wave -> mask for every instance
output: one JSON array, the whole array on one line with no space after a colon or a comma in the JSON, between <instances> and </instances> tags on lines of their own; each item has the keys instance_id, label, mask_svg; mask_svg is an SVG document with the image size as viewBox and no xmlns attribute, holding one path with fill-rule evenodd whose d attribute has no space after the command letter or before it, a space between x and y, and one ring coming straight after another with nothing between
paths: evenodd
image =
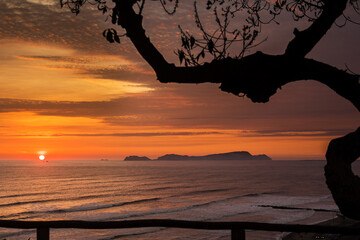
<instances>
[{"instance_id":1,"label":"wave","mask_svg":"<svg viewBox=\"0 0 360 240\"><path fill-rule=\"evenodd\" d=\"M242 214L244 213L256 211L262 211L261 208L273 206L276 207L283 207L276 204L285 199L289 200L284 203L288 206L292 204L294 205L318 201L325 198L316 199L310 198L309 199L302 197L298 198L293 198L284 196L284 199L280 196L272 194L278 194L278 192L264 192L260 193L253 193L217 199L210 201L169 209L157 209L152 211L140 212L130 212L126 214L108 217L102 217L95 219L98 221L107 221L143 217L154 215L180 212L203 207L211 206L215 204L224 203L244 198L256 198L246 203L243 207L237 202L231 213L227 212L216 214L210 219L216 219L229 216ZM142 199L124 202L106 204L102 204L93 203L75 206L65 209L60 209L40 211L30 211L7 215L0 218L18 217L22 217L25 219L33 218L37 215L42 217L42 214L54 214L69 213L90 211L89 212L101 209L106 209L134 204L137 204L168 199L179 196L178 194L161 198L159 197L154 198ZM189 194L194 194L204 192L212 192L225 191L229 189L209 189L205 190L189 192ZM261 205L264 201L272 203L272 205ZM301 208L289 207L289 210L296 210ZM294 199L297 199L296 204L294 204ZM330 210L328 212L336 212ZM307 210L306 208L301 210Z\"/></svg>"},{"instance_id":2,"label":"wave","mask_svg":"<svg viewBox=\"0 0 360 240\"><path fill-rule=\"evenodd\" d=\"M163 190L175 189L182 188L180 189L189 188L193 187L191 186L167 186L165 187L159 187L146 189L142 190L145 191L149 192Z\"/></svg>"},{"instance_id":3,"label":"wave","mask_svg":"<svg viewBox=\"0 0 360 240\"><path fill-rule=\"evenodd\" d=\"M298 207L282 206L266 205L258 205L256 206L262 207L266 207L276 209L293 210L307 210L321 212L329 212L338 213L340 212L336 210L324 209L314 208Z\"/></svg>"},{"instance_id":4,"label":"wave","mask_svg":"<svg viewBox=\"0 0 360 240\"><path fill-rule=\"evenodd\" d=\"M196 208L213 205L214 204L222 203L234 200L240 199L245 197L258 196L269 194L271 194L271 192L265 192L263 193L255 193L242 195L220 199L215 200L203 203L195 204L188 206L181 207L177 208L169 209L164 210L152 211L137 213L130 214L121 216L102 219L102 221L106 221L117 220L132 218L149 216L151 215L164 214L171 213L180 212Z\"/></svg>"},{"instance_id":5,"label":"wave","mask_svg":"<svg viewBox=\"0 0 360 240\"><path fill-rule=\"evenodd\" d=\"M174 181L161 181L159 182L150 182L139 184L138 186L142 187L143 186L152 186L157 184L166 185L173 184L177 184L180 182ZM146 180L150 180L148 179L143 179Z\"/></svg>"},{"instance_id":6,"label":"wave","mask_svg":"<svg viewBox=\"0 0 360 240\"><path fill-rule=\"evenodd\" d=\"M76 200L89 199L102 197L105 195L91 195L87 196L83 196L72 198L62 198L50 199L38 200L24 201L8 203L4 204L0 204L0 207L8 207L21 205L30 204L44 203L55 202L67 201L72 200ZM113 195L108 195L111 196Z\"/></svg>"},{"instance_id":7,"label":"wave","mask_svg":"<svg viewBox=\"0 0 360 240\"><path fill-rule=\"evenodd\" d=\"M265 192L263 193L254 193L237 196L211 201L200 204L196 204L179 208L160 211L152 211L143 213L131 214L124 216L105 219L108 220L117 220L133 218L142 217L153 215L164 214L171 213L180 212L197 208L225 202L243 198L246 197L254 197L273 193L271 192ZM159 232L168 228L160 228L155 230L143 231L130 234L124 234L116 235L111 237L99 239L100 240L113 240L125 237L129 237L138 235L142 235L150 233ZM238 216L236 215L259 211L261 210L251 210L247 211L236 212L229 214L224 214L220 216L214 217L203 217L200 221L212 221L221 219L225 217ZM219 190L218 188L213 190Z\"/></svg>"},{"instance_id":8,"label":"wave","mask_svg":"<svg viewBox=\"0 0 360 240\"><path fill-rule=\"evenodd\" d=\"M0 196L0 199L7 198L23 197L27 196L31 196L46 195L50 193L46 193L40 192L42 193L28 193L20 194L6 195Z\"/></svg>"},{"instance_id":9,"label":"wave","mask_svg":"<svg viewBox=\"0 0 360 240\"><path fill-rule=\"evenodd\" d=\"M77 212L88 211L92 211L102 209L106 209L114 207L122 206L132 204L136 204L146 202L155 201L160 199L162 198L150 198L148 199L142 199L126 202L115 203L109 204L100 205L96 204L87 204L73 207L66 209L47 210L45 211L29 211L17 213L6 215L0 216L0 218L12 218L20 216L26 214L48 214L53 213L51 214L64 213ZM48 202L55 201L57 200L44 200L44 202ZM37 203L42 201L33 201L33 203ZM15 203L11 205L18 205ZM18 204L22 204L24 203L20 203Z\"/></svg>"},{"instance_id":10,"label":"wave","mask_svg":"<svg viewBox=\"0 0 360 240\"><path fill-rule=\"evenodd\" d=\"M168 228L158 228L156 229L149 230L138 232L137 232L129 234L120 234L105 238L97 239L100 240L113 240L125 237L128 237L142 235L152 233L158 232L164 230Z\"/></svg>"},{"instance_id":11,"label":"wave","mask_svg":"<svg viewBox=\"0 0 360 240\"><path fill-rule=\"evenodd\" d=\"M43 199L24 201L20 201L0 204L0 207L9 207L29 204L48 203L54 202L73 201L82 200L95 199L109 197L122 196L123 194L118 193L114 195L113 190L106 190L105 189L105 194L95 194L91 195L79 196L71 198L61 198ZM216 192L221 192L230 190L232 189L211 189L186 192L182 194L178 194L166 197L175 197L188 196ZM4 196L0 197L1 198L21 197L26 196L32 196L43 195L47 193L29 193L27 194L17 194ZM104 208L108 208L115 207L127 204L142 202L143 201L148 201L146 200L137 201L128 203L127 202L104 205L98 209ZM171 189L176 189L176 187L159 187L157 188L147 189L144 191L151 191ZM61 210L55 210L51 212L67 212L63 209ZM90 208L86 208L81 211L93 210L97 210ZM26 214L29 213L35 213L33 212L22 212ZM156 198L156 200L160 200L160 198ZM9 217L7 216L0 216L1 217ZM106 192L111 192L107 194ZM45 212L40 212L43 213Z\"/></svg>"},{"instance_id":12,"label":"wave","mask_svg":"<svg viewBox=\"0 0 360 240\"><path fill-rule=\"evenodd\" d=\"M21 235L35 234L36 232L36 230L21 230L19 231L10 233L0 234L0 238L5 240L7 238L12 237L23 236Z\"/></svg>"},{"instance_id":13,"label":"wave","mask_svg":"<svg viewBox=\"0 0 360 240\"><path fill-rule=\"evenodd\" d=\"M194 195L208 193L216 192L227 191L231 190L231 188L226 188L228 189L214 189L200 190L188 192L184 192L184 193L171 196L172 197L174 197ZM180 189L178 188L184 189L188 189L194 187L192 186L167 186L165 187L160 187L145 189L142 191L151 191L149 192L163 190L176 189Z\"/></svg>"},{"instance_id":14,"label":"wave","mask_svg":"<svg viewBox=\"0 0 360 240\"><path fill-rule=\"evenodd\" d=\"M117 187L121 187L121 185L114 185L114 183L125 183L127 184L131 182L136 182L136 180L130 180L128 181L125 180L113 181L100 182L96 182L96 184L92 183L80 183L76 182L64 184L60 185L62 186L57 186L57 189L60 191L68 190L70 186L72 190L78 190L76 189L84 190L84 185L81 184L83 184L91 186L91 189L95 189L99 188L99 189L103 190L104 188L113 189ZM74 186L74 184L78 184L78 186ZM107 184L104 184L105 183Z\"/></svg>"},{"instance_id":15,"label":"wave","mask_svg":"<svg viewBox=\"0 0 360 240\"><path fill-rule=\"evenodd\" d=\"M147 202L156 201L160 200L174 197L178 197L178 195L175 195L163 198L155 197L157 198L141 199L132 201L116 203L106 204L101 205L95 204L89 204L77 206L65 209L60 209L41 211L29 211L1 216L1 218L20 217L18 216L33 214L51 214L68 213L88 211L92 211L101 209L105 209L122 206ZM102 220L109 220L122 219L134 217L139 217L157 214L163 214L168 213L179 212L199 207L201 207L233 200L239 199L244 197L259 196L266 194L271 194L269 191L264 193L254 193L237 196L227 198L219 199L203 203L195 204L178 208L146 212L138 213L112 218ZM29 217L25 217L26 220ZM49 200L43 200L46 201L51 201Z\"/></svg>"},{"instance_id":16,"label":"wave","mask_svg":"<svg viewBox=\"0 0 360 240\"><path fill-rule=\"evenodd\" d=\"M95 195L90 195L82 196L71 198L64 198L48 199L40 200L24 201L2 204L0 204L0 207L6 207L22 205L29 204L43 203L56 202L67 201L71 200L72 201L81 200L94 199L106 197L110 197L119 196L123 194L97 194ZM71 212L88 211L92 210L103 209L131 204L144 202L148 202L150 199L142 199L128 202L124 202L111 204L102 205L95 207L79 207L81 208L76 207L68 209L61 209L49 211L38 211L36 212L32 211L26 212L22 212L22 214L41 213L50 213ZM188 192L187 193L169 196L167 197L176 197L188 195L193 195L213 192L226 191L230 189L211 189L209 190L204 190ZM156 200L160 200L162 198L151 198L152 201ZM0 216L3 217L10 217L8 216Z\"/></svg>"},{"instance_id":17,"label":"wave","mask_svg":"<svg viewBox=\"0 0 360 240\"><path fill-rule=\"evenodd\" d=\"M48 211L40 212L37 213L68 213L73 212L92 211L102 209L104 209L121 206L127 205L140 203L147 202L156 201L160 199L161 198L151 198L147 199L142 199L126 202L115 203L109 204L100 205L94 204L96 205L91 204L87 205L84 205L73 207L66 209L60 209Z\"/></svg>"},{"instance_id":18,"label":"wave","mask_svg":"<svg viewBox=\"0 0 360 240\"><path fill-rule=\"evenodd\" d=\"M175 196L185 196L201 194L211 193L218 192L223 192L232 190L234 188L227 188L223 189L214 189L200 190L188 192L181 194Z\"/></svg>"},{"instance_id":19,"label":"wave","mask_svg":"<svg viewBox=\"0 0 360 240\"><path fill-rule=\"evenodd\" d=\"M36 200L28 201L16 202L12 203L0 204L0 207L3 207L14 206L26 204L41 203L49 202L54 201L59 201L56 199L48 199L46 200Z\"/></svg>"},{"instance_id":20,"label":"wave","mask_svg":"<svg viewBox=\"0 0 360 240\"><path fill-rule=\"evenodd\" d=\"M119 194L115 194L112 193L108 194L97 194L81 196L70 198L60 198L48 199L38 200L24 201L14 202L10 203L0 204L0 207L7 207L20 205L31 204L41 203L56 202L67 201L71 200L72 201L81 200L94 199L106 197L122 196L124 194L117 193ZM26 195L22 195L18 194L20 195L8 195L13 197L22 196L28 196L25 194ZM30 195L41 195L40 193L38 194L27 194ZM113 192L113 190L108 190L110 191L104 191L107 192ZM47 195L48 194L44 193L42 194L46 194Z\"/></svg>"}]
</instances>

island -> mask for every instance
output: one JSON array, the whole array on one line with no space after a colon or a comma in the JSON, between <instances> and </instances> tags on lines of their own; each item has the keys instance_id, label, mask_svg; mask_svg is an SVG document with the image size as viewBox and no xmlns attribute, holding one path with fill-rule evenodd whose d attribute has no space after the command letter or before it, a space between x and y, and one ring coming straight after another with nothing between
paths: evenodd
<instances>
[{"instance_id":1,"label":"island","mask_svg":"<svg viewBox=\"0 0 360 240\"><path fill-rule=\"evenodd\" d=\"M270 157L264 154L257 155L253 155L246 151L234 151L236 152L221 153L217 154L213 154L201 156L192 156L184 155L172 154L168 154L161 156L156 159L153 159L153 161L174 161L195 160L272 160ZM126 161L147 161L152 160L147 157L131 156L129 156L124 159Z\"/></svg>"},{"instance_id":2,"label":"island","mask_svg":"<svg viewBox=\"0 0 360 240\"><path fill-rule=\"evenodd\" d=\"M123 160L126 161L150 161L151 159L145 156L139 156L131 155L133 156L128 156Z\"/></svg>"},{"instance_id":3,"label":"island","mask_svg":"<svg viewBox=\"0 0 360 240\"><path fill-rule=\"evenodd\" d=\"M245 151L236 151L238 152L221 153L217 154L213 154L201 156L193 156L183 155L171 154L167 154L156 159L154 160L272 160L271 158L263 154L261 155L251 155L249 152Z\"/></svg>"}]
</instances>

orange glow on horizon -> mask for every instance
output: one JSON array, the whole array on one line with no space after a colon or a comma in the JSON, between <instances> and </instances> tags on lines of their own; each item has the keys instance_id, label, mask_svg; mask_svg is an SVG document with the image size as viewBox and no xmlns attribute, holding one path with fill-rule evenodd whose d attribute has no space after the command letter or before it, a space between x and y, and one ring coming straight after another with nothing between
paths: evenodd
<instances>
[{"instance_id":1,"label":"orange glow on horizon","mask_svg":"<svg viewBox=\"0 0 360 240\"><path fill-rule=\"evenodd\" d=\"M0 62L0 83L2 84L0 106L0 160L36 160L47 157L47 152L51 152L51 160L97 160L105 158L112 160L121 160L130 155L138 155L156 158L164 154L203 155L236 151L247 151L253 154L266 154L275 160L296 159L323 159L328 143L346 128L353 128L358 122L360 116L358 112L350 114L346 107L349 103L342 105L331 104L331 108L320 111L328 103L324 102L310 106L308 99L318 99L320 91L313 91L301 84L288 85L267 103L266 108L261 105L250 105L248 100L240 101L236 98L210 89L210 84L195 89L173 84L163 85L156 81L154 73L137 58L120 57L99 52L82 52L60 44L36 44L31 41L7 40L0 40L0 51L2 55ZM337 98L342 101L339 96L322 93L323 99ZM344 115L336 112L337 117L330 111L342 109L345 105ZM323 131L315 131L318 125ZM305 99L299 102L295 99Z\"/></svg>"}]
</instances>

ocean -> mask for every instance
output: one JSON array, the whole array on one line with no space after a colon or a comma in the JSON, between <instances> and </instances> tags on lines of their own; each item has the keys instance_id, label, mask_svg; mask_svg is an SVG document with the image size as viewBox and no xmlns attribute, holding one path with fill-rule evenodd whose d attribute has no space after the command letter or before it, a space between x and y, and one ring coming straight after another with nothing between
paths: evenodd
<instances>
[{"instance_id":1,"label":"ocean","mask_svg":"<svg viewBox=\"0 0 360 240\"><path fill-rule=\"evenodd\" d=\"M143 161L131 162L111 161L0 161L0 219L17 220L85 220L104 221L133 219L166 218L188 220L219 221L249 221L273 223L298 223L313 224L336 217L339 212L325 183L323 168L326 161L157 161L151 162ZM93 239L100 240L123 239L167 239L174 240L197 239L230 239L230 231L204 230L190 230L171 228L142 228L138 229L102 230L51 229L50 234L51 239ZM12 229L0 228L0 239L14 240L37 239L35 230ZM247 231L246 235L247 239L281 239L284 233L253 231ZM354 172L360 172L360 165L354 165Z\"/></svg>"}]
</instances>

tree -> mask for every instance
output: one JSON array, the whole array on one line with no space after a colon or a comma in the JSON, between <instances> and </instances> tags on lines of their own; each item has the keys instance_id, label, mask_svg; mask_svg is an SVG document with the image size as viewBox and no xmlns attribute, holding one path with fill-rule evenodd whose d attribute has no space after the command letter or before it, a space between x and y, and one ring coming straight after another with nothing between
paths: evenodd
<instances>
[{"instance_id":1,"label":"tree","mask_svg":"<svg viewBox=\"0 0 360 240\"><path fill-rule=\"evenodd\" d=\"M351 9L356 14L360 15L359 0L278 0L274 1L260 0L208 0L206 8L215 16L217 30L211 33L206 30L199 16L196 1L194 3L194 13L196 25L202 34L201 38L194 37L189 31L183 31L180 25L182 47L177 52L181 66L169 63L152 43L145 33L142 22L143 18L142 14L146 0L112 0L111 4L104 0L60 0L61 6L68 6L72 12L79 14L81 6L88 2L94 5L104 14L109 14L112 24L119 25L125 30L125 34L119 35L114 28L106 29L103 34L107 41L120 43L121 37L128 37L141 55L154 70L159 81L163 83L173 82L180 83L219 83L221 90L240 96L246 96L254 102L260 102L264 103L284 85L291 82L311 79L324 84L349 101L360 111L360 84L359 75L355 74L349 70L342 70L325 63L305 57L334 24L337 19L342 15L345 24L349 22L357 24L351 17L345 14L345 10ZM360 155L360 127L355 131L345 136L331 141L326 154L327 162L325 169L326 182L339 209L345 216L356 219L360 219L360 178L354 175L351 169L351 165ZM259 51L251 54L247 54L249 49L253 48L262 43L258 39L262 26L272 22L277 23L278 16L284 11L289 12L295 21L302 19L309 21L309 26L300 32L296 27L293 31L294 37L287 45L283 54L279 55L267 54ZM179 0L158 0L166 12L170 15L174 14L178 7ZM245 14L244 26L232 28L231 21L238 14ZM237 53L231 55L237 43Z\"/></svg>"}]
</instances>

